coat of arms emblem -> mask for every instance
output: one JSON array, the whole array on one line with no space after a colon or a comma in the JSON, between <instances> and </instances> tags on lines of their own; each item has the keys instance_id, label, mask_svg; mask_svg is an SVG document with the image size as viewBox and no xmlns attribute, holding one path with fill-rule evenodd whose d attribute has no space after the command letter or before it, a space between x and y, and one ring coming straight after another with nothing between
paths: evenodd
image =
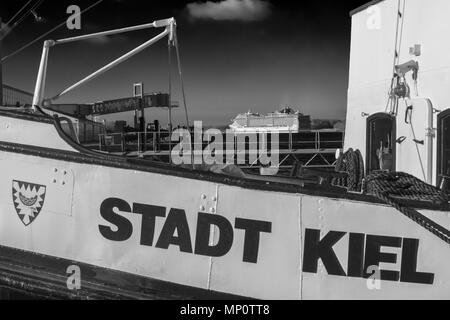
<instances>
[{"instance_id":1,"label":"coat of arms emblem","mask_svg":"<svg viewBox=\"0 0 450 320\"><path fill-rule=\"evenodd\" d=\"M40 185L19 181L14 180L12 186L12 194L14 206L19 217L22 222L25 226L29 226L38 216L42 209L44 204L46 192L46 186Z\"/></svg>"}]
</instances>

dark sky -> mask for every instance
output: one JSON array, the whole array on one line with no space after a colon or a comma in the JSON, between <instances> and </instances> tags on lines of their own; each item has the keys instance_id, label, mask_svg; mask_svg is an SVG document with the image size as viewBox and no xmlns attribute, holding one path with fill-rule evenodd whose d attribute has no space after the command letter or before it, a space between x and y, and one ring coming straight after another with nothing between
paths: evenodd
<instances>
[{"instance_id":1,"label":"dark sky","mask_svg":"<svg viewBox=\"0 0 450 320\"><path fill-rule=\"evenodd\" d=\"M250 109L256 112L265 113L290 105L316 118L345 118L350 40L350 22L349 11L367 2L367 0L278 1L260 0L231 0L215 1L207 4L203 1L121 0L107 0L82 16L82 31L71 31L64 27L50 35L49 40L150 22L173 16L177 19L187 96L191 119L203 120L208 124L227 124L233 117ZM157 30L152 29L129 34L54 47L50 55L47 96L52 96L102 66L157 34ZM145 82L146 92L167 91L168 75L167 41L163 41L58 101L79 103L131 96L133 82ZM4 40L3 53L8 54L67 19L66 8L73 3L84 9L96 0L45 0L36 12L45 19L45 23L36 23L31 16L20 25ZM34 88L43 40L4 63L4 83L32 92ZM27 0L0 2L0 15L6 22ZM178 88L178 81L174 81L174 100L181 100ZM241 2L246 3L245 10L231 10ZM155 111L154 115L164 122L164 112ZM179 109L174 117L182 122L183 114Z\"/></svg>"}]
</instances>

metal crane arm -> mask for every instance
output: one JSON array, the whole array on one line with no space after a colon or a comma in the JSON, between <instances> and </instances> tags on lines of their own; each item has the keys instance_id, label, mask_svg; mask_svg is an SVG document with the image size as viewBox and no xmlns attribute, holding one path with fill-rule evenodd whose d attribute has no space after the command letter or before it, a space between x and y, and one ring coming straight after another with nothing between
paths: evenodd
<instances>
[{"instance_id":1,"label":"metal crane arm","mask_svg":"<svg viewBox=\"0 0 450 320\"><path fill-rule=\"evenodd\" d=\"M166 29L160 34L105 66L66 89L51 99L54 100L83 85L125 61L157 42L168 35L170 41L174 41L176 29L176 22L174 18L169 19L159 20L152 23L136 26L118 29L86 35L53 41L52 40L46 41L45 40L41 61L36 84L33 101L33 109L36 106L42 106L44 99L46 79L48 61L49 49L58 44L63 44L71 42L80 41L93 38L117 34L151 28L160 28L165 27Z\"/></svg>"},{"instance_id":2,"label":"metal crane arm","mask_svg":"<svg viewBox=\"0 0 450 320\"><path fill-rule=\"evenodd\" d=\"M124 33L135 31L152 28L159 28L164 27L166 28L172 25L176 21L172 18L169 19L159 20L151 23L135 26L106 31L102 32L85 35L57 40L55 41L55 45L85 40L93 38L106 36Z\"/></svg>"}]
</instances>

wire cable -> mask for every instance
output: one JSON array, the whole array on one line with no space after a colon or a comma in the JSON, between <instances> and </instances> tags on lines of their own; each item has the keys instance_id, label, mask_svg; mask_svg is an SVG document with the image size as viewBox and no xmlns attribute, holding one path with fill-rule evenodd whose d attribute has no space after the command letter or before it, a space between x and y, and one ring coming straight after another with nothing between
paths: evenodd
<instances>
[{"instance_id":1,"label":"wire cable","mask_svg":"<svg viewBox=\"0 0 450 320\"><path fill-rule=\"evenodd\" d=\"M168 45L168 61L169 63L168 68L169 66L168 78L169 104L169 111L168 109L169 117L169 132L171 135L173 131L172 114L172 45L173 45L169 38Z\"/></svg>"},{"instance_id":2,"label":"wire cable","mask_svg":"<svg viewBox=\"0 0 450 320\"><path fill-rule=\"evenodd\" d=\"M66 19L65 21L55 27L37 38L12 53L2 58L1 62L4 62L9 59L25 50L37 42L46 37L53 32L65 25L66 25ZM87 12L105 0L100 0L95 3L89 7L82 11L77 15L75 17L79 16L82 14Z\"/></svg>"},{"instance_id":3,"label":"wire cable","mask_svg":"<svg viewBox=\"0 0 450 320\"><path fill-rule=\"evenodd\" d=\"M390 113L396 115L398 111L398 101L396 101L394 91L394 80L396 76L396 67L399 63L400 56L403 36L404 26L404 18L406 7L406 2L407 1L403 0L403 7L402 4L402 0L398 0L398 6L396 28L394 50L393 73L393 80L391 83L391 87L389 92L389 96L385 111L387 112L390 106Z\"/></svg>"},{"instance_id":4,"label":"wire cable","mask_svg":"<svg viewBox=\"0 0 450 320\"><path fill-rule=\"evenodd\" d=\"M415 131L414 126L412 122L412 113L411 113L409 121L411 130L413 136L413 140L415 144L416 149L418 156L419 161L424 179L425 182L427 179L427 174L425 173L425 169L424 165L420 151L418 144L418 140ZM408 107L408 104L405 98L404 102L405 100L406 107Z\"/></svg>"},{"instance_id":5,"label":"wire cable","mask_svg":"<svg viewBox=\"0 0 450 320\"><path fill-rule=\"evenodd\" d=\"M23 16L12 25L8 31L8 35L10 33L24 21L29 16L42 4L44 0L39 0L36 4L31 7Z\"/></svg>"},{"instance_id":6,"label":"wire cable","mask_svg":"<svg viewBox=\"0 0 450 320\"><path fill-rule=\"evenodd\" d=\"M38 7L41 6L44 1L45 0L40 0L30 8L19 20L14 23L14 26L18 26L21 23L29 16L33 13L33 11L37 10Z\"/></svg>"},{"instance_id":7,"label":"wire cable","mask_svg":"<svg viewBox=\"0 0 450 320\"><path fill-rule=\"evenodd\" d=\"M179 76L181 87L182 94L186 120L187 130L188 131L190 136L192 136L191 133L190 126L188 109L186 96L185 91L184 79L183 78L181 60L180 55L180 51L177 34L175 32L174 37L174 41L176 52ZM193 169L195 166L195 158L194 151L191 146L191 158Z\"/></svg>"},{"instance_id":8,"label":"wire cable","mask_svg":"<svg viewBox=\"0 0 450 320\"><path fill-rule=\"evenodd\" d=\"M189 120L187 103L185 91L184 81L182 71L181 61L180 54L178 39L177 35L175 33L175 44L176 52L180 81L182 93L183 101L185 112L186 123L188 131L190 131L190 124Z\"/></svg>"},{"instance_id":9,"label":"wire cable","mask_svg":"<svg viewBox=\"0 0 450 320\"><path fill-rule=\"evenodd\" d=\"M30 0L13 16L6 24L6 25L10 25L13 20L27 7L28 7L28 5L34 0Z\"/></svg>"}]
</instances>

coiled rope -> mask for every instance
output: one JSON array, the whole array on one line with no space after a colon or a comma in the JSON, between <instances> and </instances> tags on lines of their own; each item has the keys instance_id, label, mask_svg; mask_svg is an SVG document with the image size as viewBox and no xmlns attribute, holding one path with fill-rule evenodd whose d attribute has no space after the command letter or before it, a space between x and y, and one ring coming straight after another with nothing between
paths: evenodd
<instances>
[{"instance_id":1,"label":"coiled rope","mask_svg":"<svg viewBox=\"0 0 450 320\"><path fill-rule=\"evenodd\" d=\"M334 186L346 188L348 191L361 192L368 195L372 195L387 204L393 207L405 216L419 225L448 244L450 244L450 231L425 216L418 211L402 204L402 200L429 202L435 205L447 205L450 200L450 196L439 189L424 182L410 174L398 172L375 172L364 178L364 162L360 151L351 149L339 157L336 167L336 171L340 173L347 173L347 178L335 178L332 183Z\"/></svg>"},{"instance_id":2,"label":"coiled rope","mask_svg":"<svg viewBox=\"0 0 450 320\"><path fill-rule=\"evenodd\" d=\"M349 191L354 192L360 192L362 188L362 184L364 177L365 172L364 169L364 163L362 155L359 150L354 151L353 149L349 149L349 150L339 157L336 166L336 172L341 173L347 174L347 177L334 178L332 181L332 185L335 186L345 188Z\"/></svg>"}]
</instances>

